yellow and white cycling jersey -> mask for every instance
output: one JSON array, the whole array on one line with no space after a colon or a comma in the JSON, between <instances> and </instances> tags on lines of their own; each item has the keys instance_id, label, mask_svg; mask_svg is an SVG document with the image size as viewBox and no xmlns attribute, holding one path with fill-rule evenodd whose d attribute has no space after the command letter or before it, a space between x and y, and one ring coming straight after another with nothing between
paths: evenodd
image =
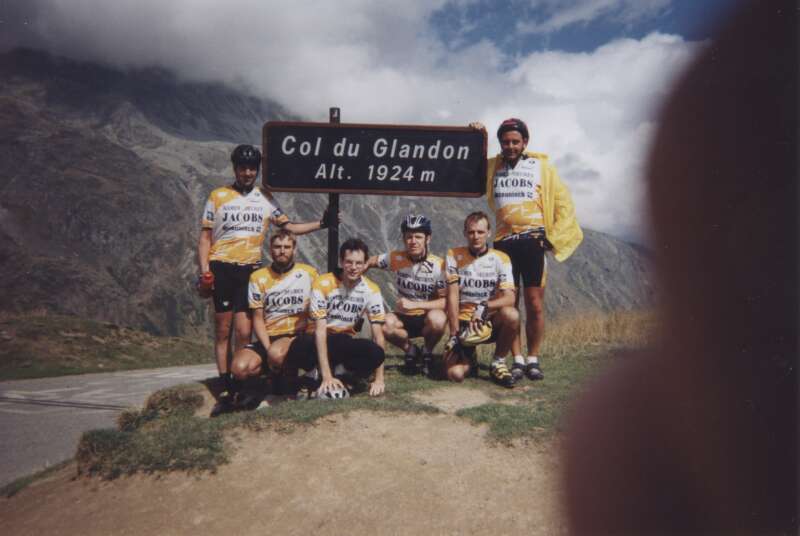
<instances>
[{"instance_id":1,"label":"yellow and white cycling jersey","mask_svg":"<svg viewBox=\"0 0 800 536\"><path fill-rule=\"evenodd\" d=\"M396 276L396 286L399 296L415 301L428 301L436 299L444 295L445 284L443 275L444 267L443 261L440 257L430 254L423 260L416 262L412 261L404 251L397 250L382 254L377 258L377 267L394 272ZM421 309L414 309L402 314L416 316L426 313Z\"/></svg>"},{"instance_id":2,"label":"yellow and white cycling jersey","mask_svg":"<svg viewBox=\"0 0 800 536\"><path fill-rule=\"evenodd\" d=\"M310 316L313 320L326 319L328 332L356 334L355 326L358 321L365 313L371 323L383 323L385 319L385 314L382 295L378 286L367 278L362 276L360 280L353 288L349 288L332 273L326 273L318 278L313 282L310 309Z\"/></svg>"},{"instance_id":3,"label":"yellow and white cycling jersey","mask_svg":"<svg viewBox=\"0 0 800 536\"><path fill-rule=\"evenodd\" d=\"M499 290L514 290L512 265L509 257L503 252L490 248L484 253L476 257L470 251L468 247L460 247L448 250L446 260L446 278L448 284L459 283L459 320L470 320L477 305L494 297Z\"/></svg>"},{"instance_id":4,"label":"yellow and white cycling jersey","mask_svg":"<svg viewBox=\"0 0 800 536\"><path fill-rule=\"evenodd\" d=\"M248 291L249 308L253 309L262 308L264 321L268 335L275 336L300 333L308 329L308 309L313 281L318 277L317 271L312 267L306 264L296 263L291 269L283 273L278 273L271 267L265 267L251 273Z\"/></svg>"},{"instance_id":5,"label":"yellow and white cycling jersey","mask_svg":"<svg viewBox=\"0 0 800 536\"><path fill-rule=\"evenodd\" d=\"M511 235L528 231L544 229L544 223L541 194L542 160L531 156L523 155L512 170L505 162L497 166L493 179L492 188L494 207L496 211L497 230L495 241Z\"/></svg>"},{"instance_id":6,"label":"yellow and white cycling jersey","mask_svg":"<svg viewBox=\"0 0 800 536\"><path fill-rule=\"evenodd\" d=\"M226 186L213 190L206 203L202 220L202 228L212 230L212 242L209 260L238 264L253 264L261 261L261 248L270 223L280 226L290 221L274 200L264 195L259 188L254 188L244 196L232 187Z\"/></svg>"}]
</instances>

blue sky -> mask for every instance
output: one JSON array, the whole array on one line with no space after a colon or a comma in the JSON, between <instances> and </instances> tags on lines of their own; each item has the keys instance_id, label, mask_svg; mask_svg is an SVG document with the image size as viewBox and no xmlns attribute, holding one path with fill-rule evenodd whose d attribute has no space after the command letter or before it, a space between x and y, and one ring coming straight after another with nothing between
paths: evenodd
<instances>
[{"instance_id":1,"label":"blue sky","mask_svg":"<svg viewBox=\"0 0 800 536\"><path fill-rule=\"evenodd\" d=\"M457 49L477 40L486 39L493 40L513 55L545 50L560 50L570 52L587 52L618 38L640 39L653 32L680 35L688 40L702 40L708 38L715 24L736 3L731 0L655 0L563 2L557 1L484 0L473 2L449 2L431 16L431 21L444 42ZM570 16L563 13L571 6L575 8Z\"/></svg>"},{"instance_id":2,"label":"blue sky","mask_svg":"<svg viewBox=\"0 0 800 536\"><path fill-rule=\"evenodd\" d=\"M80 60L90 60L124 68L160 66L188 80L222 82L275 102L308 121L326 121L329 106L340 106L346 122L373 123L463 125L479 120L492 131L506 117L520 117L528 122L531 133L530 149L547 153L572 191L579 220L587 227L642 241L646 239L643 171L661 105L675 80L708 41L721 16L737 4L734 0L334 0L326 1L264 0L26 0L0 0L0 49L23 44ZM499 148L490 136L490 153Z\"/></svg>"}]
</instances>

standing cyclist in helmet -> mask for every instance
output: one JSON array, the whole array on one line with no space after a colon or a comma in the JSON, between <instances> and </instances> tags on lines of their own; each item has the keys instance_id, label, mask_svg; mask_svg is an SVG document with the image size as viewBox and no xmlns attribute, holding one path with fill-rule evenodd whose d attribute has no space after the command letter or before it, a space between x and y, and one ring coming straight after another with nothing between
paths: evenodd
<instances>
[{"instance_id":1,"label":"standing cyclist in helmet","mask_svg":"<svg viewBox=\"0 0 800 536\"><path fill-rule=\"evenodd\" d=\"M375 266L395 273L398 298L394 312L387 314L384 332L385 338L405 352L404 371L408 374L416 374L421 357L423 373L429 375L432 358L432 350L441 338L446 328L447 322L444 293L443 260L429 252L432 229L431 221L423 215L408 215L401 223L402 238L405 247L404 251L397 250L369 258L369 267ZM424 350L422 351L408 339L424 337Z\"/></svg>"},{"instance_id":2,"label":"standing cyclist in helmet","mask_svg":"<svg viewBox=\"0 0 800 536\"><path fill-rule=\"evenodd\" d=\"M575 217L574 208L569 191L559 178L555 167L545 154L526 151L529 138L528 128L521 119L511 118L502 122L496 133L502 152L489 160L487 167L487 196L490 207L496 212L497 230L493 247L504 252L511 258L518 305L520 286L524 287L523 293L526 310L526 322L525 327L528 346L528 357L523 359L519 331L512 344L514 362L511 372L516 380L526 376L532 380L543 379L539 356L544 333L544 289L546 281L546 265L545 252L550 250L557 261L565 261L582 241L583 235ZM486 130L481 123L471 123L471 127L481 130Z\"/></svg>"},{"instance_id":3,"label":"standing cyclist in helmet","mask_svg":"<svg viewBox=\"0 0 800 536\"><path fill-rule=\"evenodd\" d=\"M198 246L198 261L201 274L213 274L213 299L215 311L215 354L218 371L225 385L215 412L222 411L234 403L237 385L231 374L228 353L231 326L233 322L235 337L234 352L251 341L251 321L248 308L248 284L251 273L260 266L262 255L261 248L270 223L299 235L327 227L327 210L320 221L293 224L271 196L255 186L261 163L261 151L250 145L239 145L232 151L231 158L235 180L233 184L212 190L204 208Z\"/></svg>"}]
</instances>

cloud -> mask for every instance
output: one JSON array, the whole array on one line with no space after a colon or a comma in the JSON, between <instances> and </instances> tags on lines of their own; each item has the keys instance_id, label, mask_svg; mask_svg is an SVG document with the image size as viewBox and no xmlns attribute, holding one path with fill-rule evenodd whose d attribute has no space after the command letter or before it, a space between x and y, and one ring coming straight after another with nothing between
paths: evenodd
<instances>
[{"instance_id":1,"label":"cloud","mask_svg":"<svg viewBox=\"0 0 800 536\"><path fill-rule=\"evenodd\" d=\"M464 125L479 119L491 132L502 119L513 116L525 118L532 130L531 148L548 153L564 165L560 175L574 190L579 218L587 226L622 236L640 236L642 167L660 103L677 74L700 47L677 36L654 33L641 39L619 39L584 54L550 51L511 56L493 40L485 39L452 49L442 42L431 20L450 4L443 1L409 0L376 3L368 0L308 3L243 0L135 0L35 0L28 3L30 24L11 29L28 43L36 36L37 46L58 54L125 67L162 66L190 80L221 81L276 101L286 109L309 120L325 121L329 106L340 106L345 122ZM573 10L632 9L632 0L572 3ZM498 150L494 135L490 135L490 151ZM664 2L652 0L646 4L654 10ZM462 5L480 5L461 0Z\"/></svg>"},{"instance_id":2,"label":"cloud","mask_svg":"<svg viewBox=\"0 0 800 536\"><path fill-rule=\"evenodd\" d=\"M518 22L516 29L522 33L539 34L546 34L553 33L573 25L586 24L604 18L618 23L629 24L654 17L665 12L673 0L576 0L565 4L557 0L533 0L532 13L545 15L541 20L527 20Z\"/></svg>"}]
</instances>

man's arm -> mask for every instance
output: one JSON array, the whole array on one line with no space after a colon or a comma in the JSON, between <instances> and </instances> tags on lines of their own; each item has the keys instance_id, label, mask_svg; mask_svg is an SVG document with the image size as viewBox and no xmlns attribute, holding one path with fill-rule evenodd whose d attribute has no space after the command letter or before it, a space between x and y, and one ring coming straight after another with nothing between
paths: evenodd
<instances>
[{"instance_id":1,"label":"man's arm","mask_svg":"<svg viewBox=\"0 0 800 536\"><path fill-rule=\"evenodd\" d=\"M264 322L263 308L251 308L253 330L254 330L257 338L264 348L268 349L270 345L269 336L267 332L265 323Z\"/></svg>"},{"instance_id":2,"label":"man's arm","mask_svg":"<svg viewBox=\"0 0 800 536\"><path fill-rule=\"evenodd\" d=\"M301 235L316 231L323 228L320 221L316 222L312 222L296 223L290 222L285 224L283 227L296 235Z\"/></svg>"},{"instance_id":3,"label":"man's arm","mask_svg":"<svg viewBox=\"0 0 800 536\"><path fill-rule=\"evenodd\" d=\"M327 391L332 388L336 387L340 388L344 388L342 382L333 376L329 360L327 349L327 322L325 318L316 319L315 328L315 343L317 351L319 371L322 378L322 382L320 386L320 391Z\"/></svg>"},{"instance_id":4,"label":"man's arm","mask_svg":"<svg viewBox=\"0 0 800 536\"><path fill-rule=\"evenodd\" d=\"M448 282L446 301L447 311L446 309L451 336L455 336L458 332L459 316L459 288L458 281L454 281L449 283Z\"/></svg>"},{"instance_id":5,"label":"man's arm","mask_svg":"<svg viewBox=\"0 0 800 536\"><path fill-rule=\"evenodd\" d=\"M422 301L416 301L400 297L396 304L396 310L401 313L416 309L428 310L439 309L445 309L446 305L446 297L441 297L434 300Z\"/></svg>"},{"instance_id":6,"label":"man's arm","mask_svg":"<svg viewBox=\"0 0 800 536\"><path fill-rule=\"evenodd\" d=\"M369 392L370 396L378 396L384 393L385 389L384 370L384 365L382 362L375 372L375 380L371 383ZM378 323L371 323L370 325L373 341L383 350L385 350L385 342L382 325Z\"/></svg>"},{"instance_id":7,"label":"man's arm","mask_svg":"<svg viewBox=\"0 0 800 536\"><path fill-rule=\"evenodd\" d=\"M501 289L498 296L496 298L488 300L487 304L489 311L495 311L507 306L514 306L515 298L515 290L511 289Z\"/></svg>"},{"instance_id":8,"label":"man's arm","mask_svg":"<svg viewBox=\"0 0 800 536\"><path fill-rule=\"evenodd\" d=\"M330 208L326 207L320 220L315 222L309 222L299 223L289 222L282 225L282 227L297 235L302 235L328 227L334 223L333 219L334 219L330 212ZM341 223L341 217L339 213L336 213L336 223Z\"/></svg>"},{"instance_id":9,"label":"man's arm","mask_svg":"<svg viewBox=\"0 0 800 536\"><path fill-rule=\"evenodd\" d=\"M198 243L198 261L201 274L209 271L209 260L212 238L212 230L208 228L203 228L200 233Z\"/></svg>"}]
</instances>

